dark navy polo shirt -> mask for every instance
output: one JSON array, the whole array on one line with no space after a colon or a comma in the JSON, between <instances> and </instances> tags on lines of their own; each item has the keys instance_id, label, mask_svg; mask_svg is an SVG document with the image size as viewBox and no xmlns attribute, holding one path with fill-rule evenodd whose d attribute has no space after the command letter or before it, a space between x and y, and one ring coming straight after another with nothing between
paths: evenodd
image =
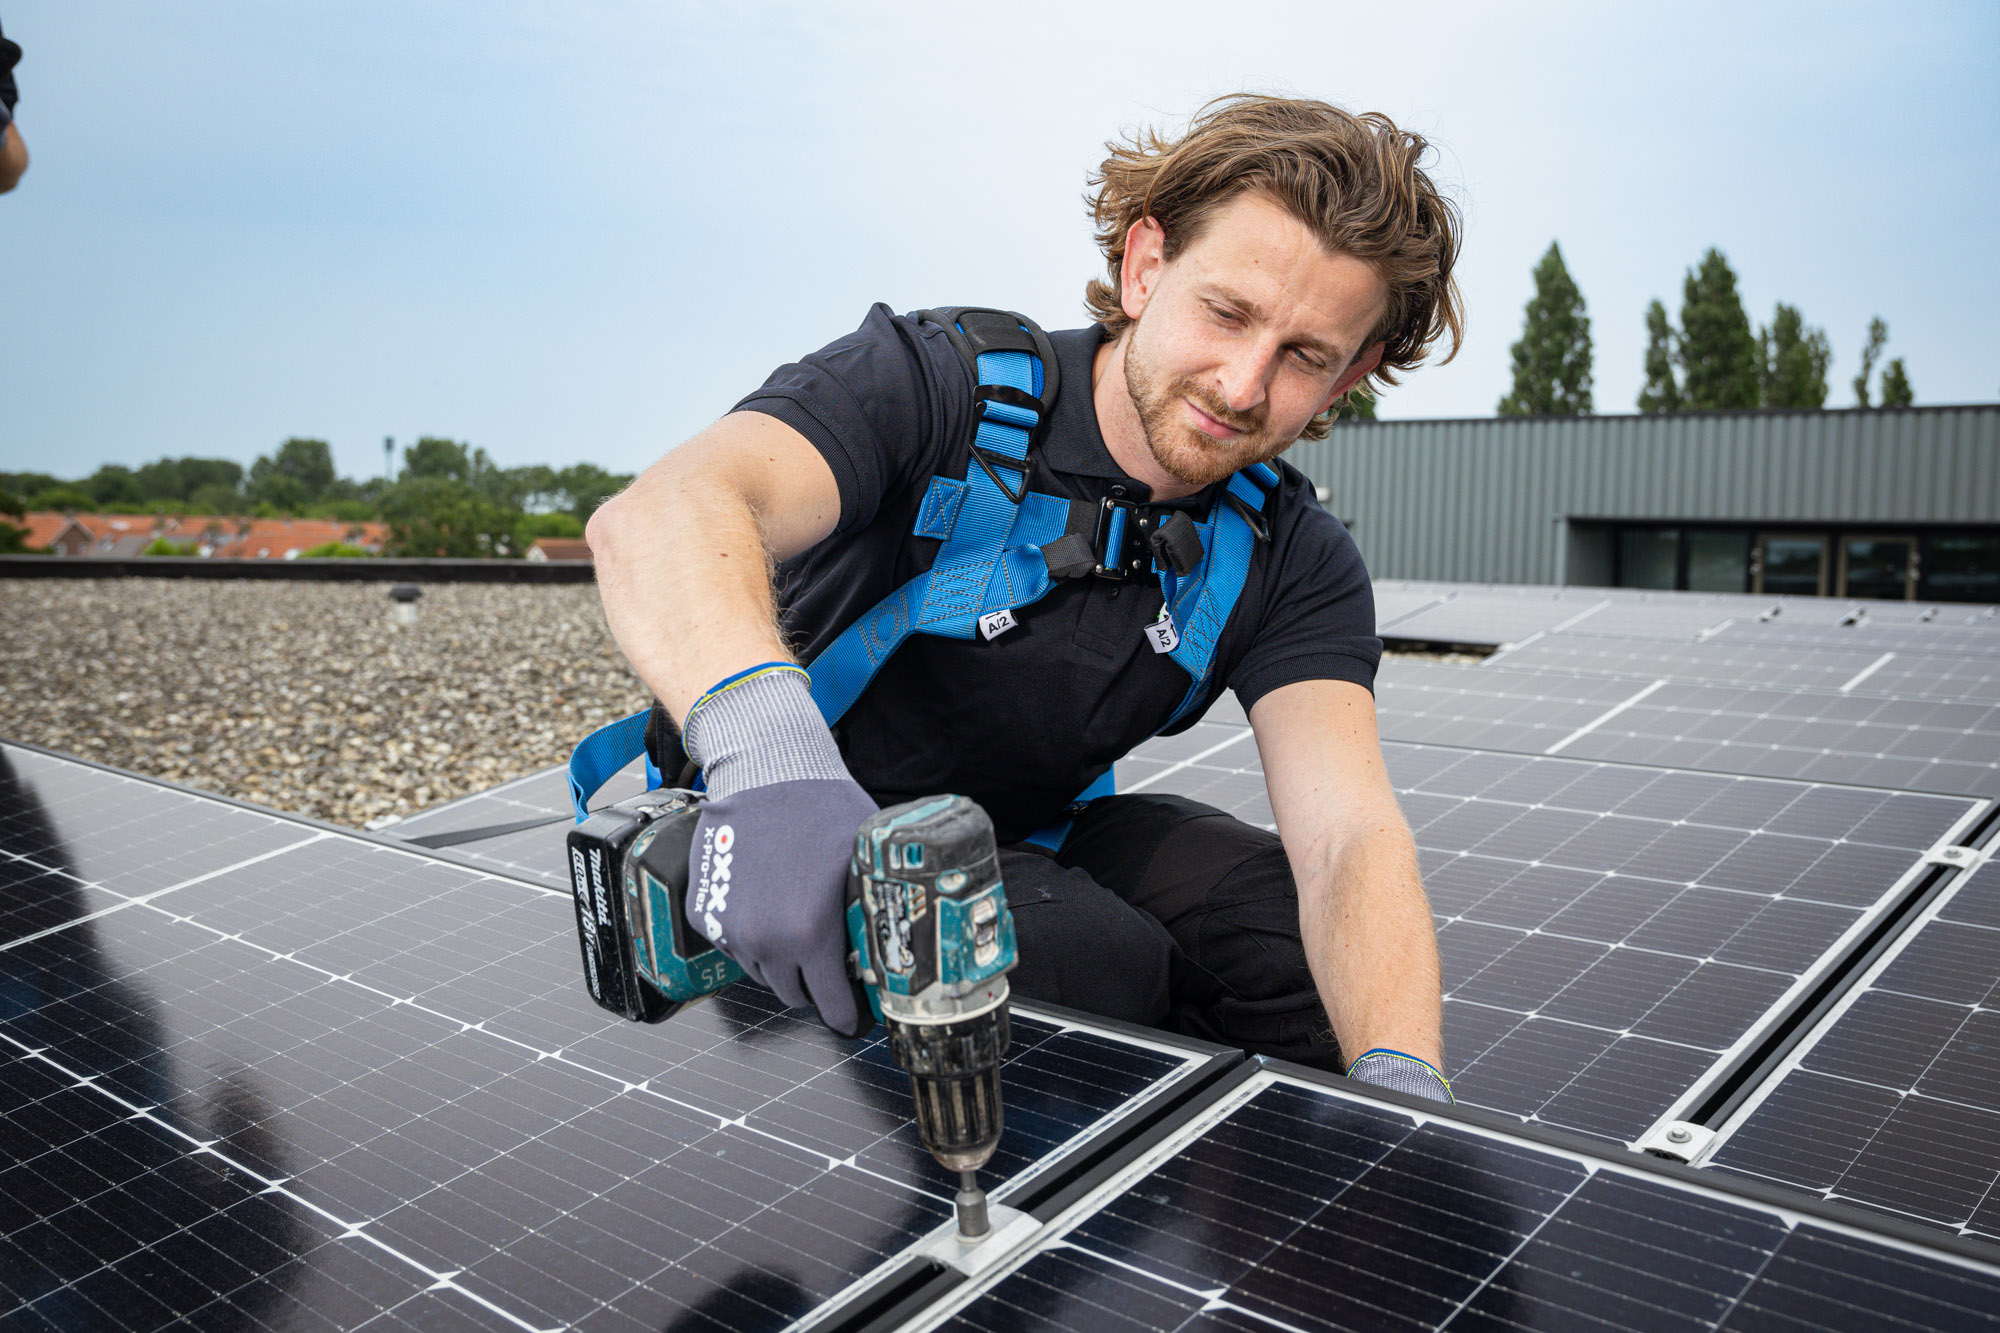
<instances>
[{"instance_id":1,"label":"dark navy polo shirt","mask_svg":"<svg viewBox=\"0 0 2000 1333\"><path fill-rule=\"evenodd\" d=\"M945 791L967 794L988 810L1004 843L1057 820L1077 793L1160 727L1183 699L1191 680L1168 656L1155 653L1142 631L1161 614L1163 595L1156 578L1121 583L1089 576L1058 583L1040 600L1015 612L1019 625L990 641L911 634L834 730L855 780L884 805ZM941 328L875 305L856 332L777 372L736 407L784 420L818 448L839 483L840 515L834 534L778 569L781 629L807 664L844 628L906 581L929 568L942 541L911 534L931 476L965 477L974 431L974 374ZM1246 584L1219 640L1206 695L1174 730L1193 725L1223 685L1235 690L1245 710L1272 689L1301 680L1336 679L1371 687L1380 655L1369 578L1349 533L1317 503L1310 480L1280 459L1281 482L1264 509L1271 540L1256 543ZM1050 430L1030 458L1029 488L1093 506L1107 495L1146 503L1151 490L1119 469L1102 441L1091 393L1093 359L1104 334L1095 326L1050 335L1062 376ZM1218 485L1173 504L1204 518L1221 489Z\"/></svg>"}]
</instances>

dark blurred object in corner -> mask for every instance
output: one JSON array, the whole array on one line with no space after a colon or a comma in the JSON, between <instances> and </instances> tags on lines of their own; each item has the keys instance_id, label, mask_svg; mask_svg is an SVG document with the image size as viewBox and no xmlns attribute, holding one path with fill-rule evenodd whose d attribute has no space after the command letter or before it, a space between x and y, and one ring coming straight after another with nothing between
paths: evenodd
<instances>
[{"instance_id":1,"label":"dark blurred object in corner","mask_svg":"<svg viewBox=\"0 0 2000 1333\"><path fill-rule=\"evenodd\" d=\"M18 128L13 123L13 112L18 100L18 89L12 72L22 53L19 45L0 34L0 194L11 190L28 167L28 154Z\"/></svg>"}]
</instances>

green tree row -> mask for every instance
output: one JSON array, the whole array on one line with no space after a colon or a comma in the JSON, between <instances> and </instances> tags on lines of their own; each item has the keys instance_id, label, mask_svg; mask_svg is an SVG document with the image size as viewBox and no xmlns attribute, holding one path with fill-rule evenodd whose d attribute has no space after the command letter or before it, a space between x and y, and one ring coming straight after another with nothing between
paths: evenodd
<instances>
[{"instance_id":1,"label":"green tree row","mask_svg":"<svg viewBox=\"0 0 2000 1333\"><path fill-rule=\"evenodd\" d=\"M65 480L45 473L0 473L0 515L41 510L273 517L321 517L353 522L379 520L389 528L389 554L455 556L520 555L536 537L579 537L592 511L633 479L584 462L557 469L542 464L502 469L483 450L444 438L426 436L404 450L401 469L393 481L376 477L359 481L338 476L326 441L294 437L245 468L229 459L162 458L135 469L109 463L83 479ZM0 552L20 548L21 530L0 521Z\"/></svg>"},{"instance_id":2,"label":"green tree row","mask_svg":"<svg viewBox=\"0 0 2000 1333\"><path fill-rule=\"evenodd\" d=\"M1797 307L1777 302L1771 323L1754 332L1738 292L1736 276L1720 250L1710 247L1698 266L1685 274L1679 324L1672 323L1663 302L1653 299L1646 313L1645 382L1636 403L1642 413L1754 408L1822 408L1825 404L1833 352L1824 329L1809 327ZM1501 416L1581 414L1592 412L1592 347L1586 303L1554 242L1534 269L1535 293L1526 305L1522 336L1512 347L1513 384L1496 408ZM1853 386L1858 406L1909 406L1915 399L1904 361L1896 357L1884 367L1876 389L1874 373L1889 333L1879 316L1870 322Z\"/></svg>"}]
</instances>

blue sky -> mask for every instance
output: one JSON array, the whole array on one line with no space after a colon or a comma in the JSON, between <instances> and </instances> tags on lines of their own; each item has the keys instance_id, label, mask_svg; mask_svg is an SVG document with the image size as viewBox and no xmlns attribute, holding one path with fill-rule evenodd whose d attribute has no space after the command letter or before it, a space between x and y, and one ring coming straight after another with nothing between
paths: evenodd
<instances>
[{"instance_id":1,"label":"blue sky","mask_svg":"<svg viewBox=\"0 0 2000 1333\"><path fill-rule=\"evenodd\" d=\"M0 468L72 474L184 452L249 460L292 433L328 438L345 473L379 470L382 436L448 435L484 446L502 463L589 461L633 471L703 426L781 363L854 327L869 303L1010 305L1056 328L1081 323L1081 284L1098 269L1080 194L1107 136L1184 116L1208 96L1246 88L1306 94L1388 114L1438 142L1437 174L1465 208L1468 345L1454 364L1421 370L1383 400L1385 417L1485 416L1504 390L1534 260L1559 238L1594 318L1599 411L1630 411L1640 380L1645 302L1659 295L1677 310L1681 275L1711 243L1730 255L1754 321L1789 300L1834 340L1833 405L1844 407L1867 319L1883 315L1923 403L1999 399L2000 5L1956 4L1227 4L687 4L609 0L518 2L184 0L171 6L72 0L0 0L0 23L25 48L18 119L35 159L19 190L0 199Z\"/></svg>"}]
</instances>

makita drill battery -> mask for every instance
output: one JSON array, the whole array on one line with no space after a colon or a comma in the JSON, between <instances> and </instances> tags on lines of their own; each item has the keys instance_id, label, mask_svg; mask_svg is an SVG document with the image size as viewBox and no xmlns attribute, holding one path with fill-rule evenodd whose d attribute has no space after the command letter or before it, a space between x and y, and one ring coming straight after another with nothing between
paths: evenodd
<instances>
[{"instance_id":1,"label":"makita drill battery","mask_svg":"<svg viewBox=\"0 0 2000 1333\"><path fill-rule=\"evenodd\" d=\"M694 791L674 788L651 791L595 812L568 833L569 861L576 917L588 988L597 1004L632 1021L658 1022L683 1005L742 978L742 968L689 925L684 910L689 880L689 855L698 823L700 798Z\"/></svg>"}]
</instances>

